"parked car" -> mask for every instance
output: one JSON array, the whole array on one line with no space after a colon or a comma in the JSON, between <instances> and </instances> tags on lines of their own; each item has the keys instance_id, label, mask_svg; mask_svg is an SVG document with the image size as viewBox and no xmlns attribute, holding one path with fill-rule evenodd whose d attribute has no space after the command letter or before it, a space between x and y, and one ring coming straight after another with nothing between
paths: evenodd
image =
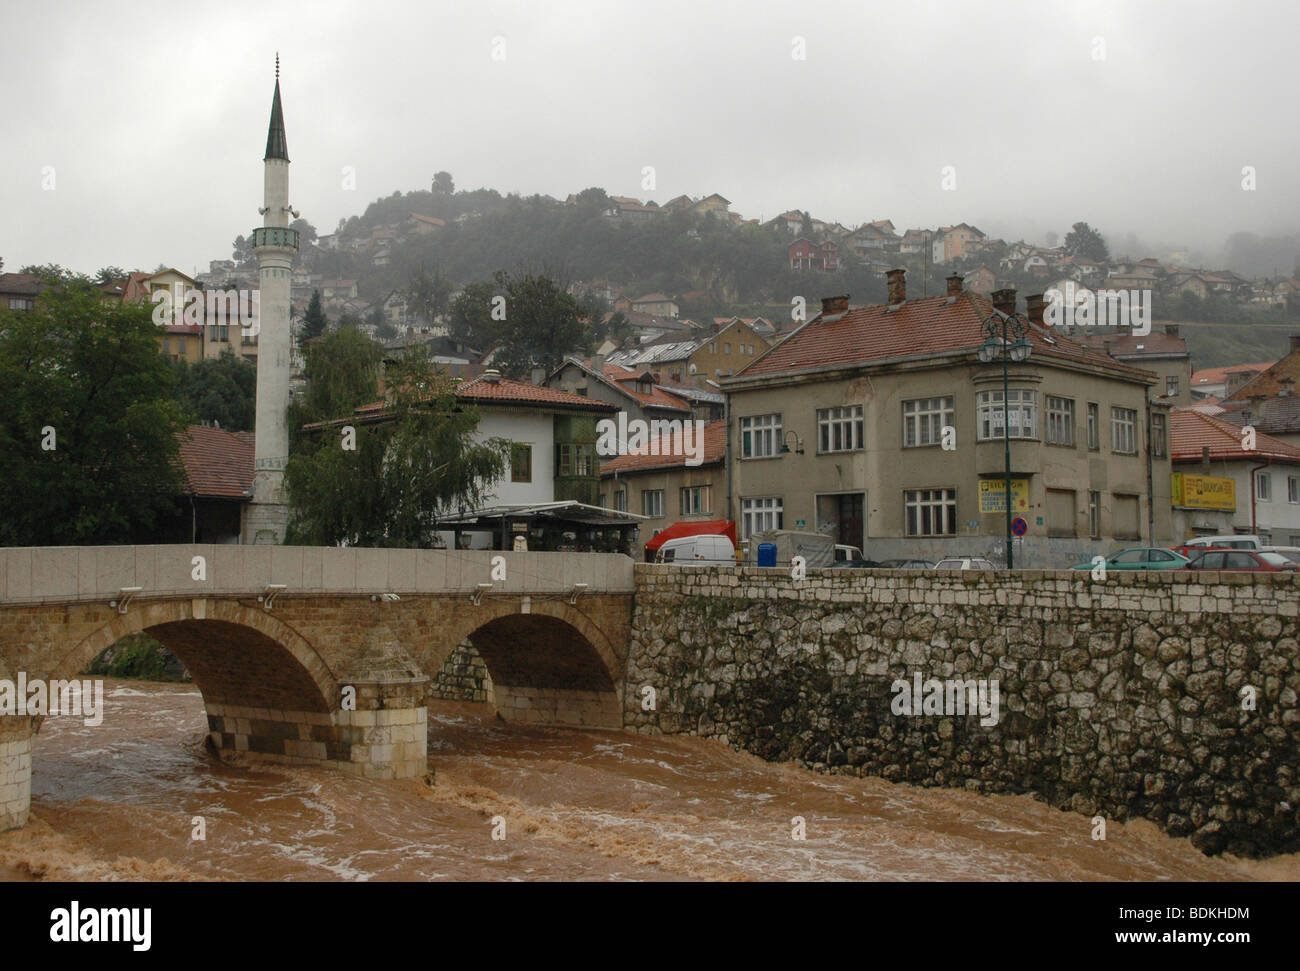
<instances>
[{"instance_id":1,"label":"parked car","mask_svg":"<svg viewBox=\"0 0 1300 971\"><path fill-rule=\"evenodd\" d=\"M837 561L831 565L834 568L851 568L855 569L880 568L884 565L876 561L865 559L854 559Z\"/></svg>"},{"instance_id":2,"label":"parked car","mask_svg":"<svg viewBox=\"0 0 1300 971\"><path fill-rule=\"evenodd\" d=\"M838 566L852 562L866 562L866 558L860 548L850 545L836 544L834 547L834 566Z\"/></svg>"},{"instance_id":3,"label":"parked car","mask_svg":"<svg viewBox=\"0 0 1300 971\"><path fill-rule=\"evenodd\" d=\"M959 570L973 569L980 570L993 570L997 568L989 559L981 557L955 557L939 560L932 569Z\"/></svg>"},{"instance_id":4,"label":"parked car","mask_svg":"<svg viewBox=\"0 0 1300 971\"><path fill-rule=\"evenodd\" d=\"M900 569L922 569L926 570L933 569L935 565L933 562L922 559L889 559L880 563L881 568Z\"/></svg>"},{"instance_id":5,"label":"parked car","mask_svg":"<svg viewBox=\"0 0 1300 971\"><path fill-rule=\"evenodd\" d=\"M1185 567L1192 570L1236 570L1273 572L1280 571L1294 571L1300 568L1300 563L1291 560L1280 553L1268 551L1238 550L1221 550L1213 549L1198 553Z\"/></svg>"},{"instance_id":6,"label":"parked car","mask_svg":"<svg viewBox=\"0 0 1300 971\"><path fill-rule=\"evenodd\" d=\"M1181 555L1191 557L1196 553L1208 548L1257 550L1266 545L1261 537L1256 535L1223 534L1214 536L1198 537L1172 549Z\"/></svg>"},{"instance_id":7,"label":"parked car","mask_svg":"<svg viewBox=\"0 0 1300 971\"><path fill-rule=\"evenodd\" d=\"M1143 548L1124 549L1113 554L1105 560L1107 570L1173 570L1185 568L1189 558L1170 549L1164 548ZM1073 570L1091 570L1093 566L1092 561L1072 565Z\"/></svg>"},{"instance_id":8,"label":"parked car","mask_svg":"<svg viewBox=\"0 0 1300 971\"><path fill-rule=\"evenodd\" d=\"M654 563L673 563L681 565L722 565L735 566L737 561L734 547L729 537L720 535L697 535L668 539L658 549Z\"/></svg>"},{"instance_id":9,"label":"parked car","mask_svg":"<svg viewBox=\"0 0 1300 971\"><path fill-rule=\"evenodd\" d=\"M1261 548L1260 552L1274 552L1280 554L1293 562L1300 563L1300 547L1290 546L1267 546Z\"/></svg>"}]
</instances>

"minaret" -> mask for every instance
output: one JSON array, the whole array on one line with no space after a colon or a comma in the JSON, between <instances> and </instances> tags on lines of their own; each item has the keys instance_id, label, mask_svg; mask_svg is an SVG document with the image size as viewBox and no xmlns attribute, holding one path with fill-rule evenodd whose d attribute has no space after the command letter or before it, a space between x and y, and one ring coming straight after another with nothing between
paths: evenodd
<instances>
[{"instance_id":1,"label":"minaret","mask_svg":"<svg viewBox=\"0 0 1300 971\"><path fill-rule=\"evenodd\" d=\"M289 228L290 218L299 216L288 204L288 155L279 83L279 59L276 55L276 78L264 162L264 190L263 225L253 230L252 243L259 262L260 284L255 433L255 469L253 499L245 515L242 543L279 544L284 541L289 511L281 488L288 457L287 407L289 400L290 357L290 291L292 264L299 247L298 231Z\"/></svg>"}]
</instances>

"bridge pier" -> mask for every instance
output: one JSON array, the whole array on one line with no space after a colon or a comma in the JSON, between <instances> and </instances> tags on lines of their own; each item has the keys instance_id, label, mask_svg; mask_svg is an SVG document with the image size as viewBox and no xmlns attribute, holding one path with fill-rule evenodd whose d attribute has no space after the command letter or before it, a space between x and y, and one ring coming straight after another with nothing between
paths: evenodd
<instances>
[{"instance_id":1,"label":"bridge pier","mask_svg":"<svg viewBox=\"0 0 1300 971\"><path fill-rule=\"evenodd\" d=\"M26 825L30 812L32 727L31 718L24 716L0 716L0 831L20 828Z\"/></svg>"},{"instance_id":2,"label":"bridge pier","mask_svg":"<svg viewBox=\"0 0 1300 971\"><path fill-rule=\"evenodd\" d=\"M427 771L426 711L422 689L427 677L383 682L352 682L344 686L354 688L354 708L342 707L332 712L279 710L210 703L206 705L210 738L217 748L229 752L253 752L296 763L329 763L344 772L379 779L421 778Z\"/></svg>"}]
</instances>

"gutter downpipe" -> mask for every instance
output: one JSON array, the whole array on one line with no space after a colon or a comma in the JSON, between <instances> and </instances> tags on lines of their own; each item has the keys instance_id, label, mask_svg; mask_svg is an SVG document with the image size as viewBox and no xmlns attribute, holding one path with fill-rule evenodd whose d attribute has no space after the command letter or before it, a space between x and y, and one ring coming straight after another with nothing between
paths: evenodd
<instances>
[{"instance_id":1,"label":"gutter downpipe","mask_svg":"<svg viewBox=\"0 0 1300 971\"><path fill-rule=\"evenodd\" d=\"M1253 535L1258 533L1256 517L1256 472L1265 468L1271 466L1271 457L1262 464L1254 467L1250 469L1251 509L1251 531Z\"/></svg>"}]
</instances>

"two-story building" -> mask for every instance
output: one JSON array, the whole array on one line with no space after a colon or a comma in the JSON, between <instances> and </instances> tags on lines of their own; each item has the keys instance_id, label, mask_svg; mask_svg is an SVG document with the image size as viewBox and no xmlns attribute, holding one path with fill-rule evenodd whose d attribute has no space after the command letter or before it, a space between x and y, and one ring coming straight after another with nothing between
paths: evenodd
<instances>
[{"instance_id":1,"label":"two-story building","mask_svg":"<svg viewBox=\"0 0 1300 971\"><path fill-rule=\"evenodd\" d=\"M1005 447L1010 450L1012 511L1027 526L1015 552L1017 566L1063 567L1119 544L1168 540L1170 533L1167 405L1153 400L1156 375L1115 360L1045 326L1042 297L1031 299L1026 358L1008 364L1006 393L1000 345L992 345L997 358L986 363L986 320L997 330L1015 306L1015 291L999 290L992 300L963 290L960 276L949 277L947 295L908 301L903 270L888 273L889 303L850 309L846 297L824 299L821 313L737 375L720 382L729 399L730 517L736 520L741 540L772 527L830 532L838 542L862 547L872 559L976 554L1005 560Z\"/></svg>"},{"instance_id":2,"label":"two-story building","mask_svg":"<svg viewBox=\"0 0 1300 971\"><path fill-rule=\"evenodd\" d=\"M1182 407L1192 404L1191 383L1191 359L1186 340L1180 336L1177 323L1164 324L1163 330L1137 336L1126 330L1082 335L1066 328L1066 333L1094 349L1108 354L1118 360L1156 373L1158 380L1156 391L1173 406Z\"/></svg>"}]
</instances>

